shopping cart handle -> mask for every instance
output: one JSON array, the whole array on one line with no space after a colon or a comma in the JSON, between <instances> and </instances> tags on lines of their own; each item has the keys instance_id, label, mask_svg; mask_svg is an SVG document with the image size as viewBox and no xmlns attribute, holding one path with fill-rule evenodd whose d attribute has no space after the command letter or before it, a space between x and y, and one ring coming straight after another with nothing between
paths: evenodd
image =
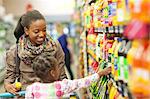
<instances>
[{"instance_id":1,"label":"shopping cart handle","mask_svg":"<svg viewBox=\"0 0 150 99\"><path fill-rule=\"evenodd\" d=\"M2 98L8 98L16 96L15 95L8 92L4 93L0 93L0 98L4 97ZM25 91L22 91L18 92L19 96L24 96L25 95Z\"/></svg>"}]
</instances>

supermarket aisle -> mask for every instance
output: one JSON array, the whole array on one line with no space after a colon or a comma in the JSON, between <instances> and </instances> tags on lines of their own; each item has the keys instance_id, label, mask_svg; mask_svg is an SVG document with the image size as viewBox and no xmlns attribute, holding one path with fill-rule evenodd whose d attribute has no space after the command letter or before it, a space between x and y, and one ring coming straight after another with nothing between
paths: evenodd
<instances>
[{"instance_id":1,"label":"supermarket aisle","mask_svg":"<svg viewBox=\"0 0 150 99\"><path fill-rule=\"evenodd\" d=\"M70 30L65 29L71 37L72 49L73 62L71 66L75 79L80 78L95 73L98 68L103 69L111 65L112 69L111 75L101 77L100 81L94 83L87 89L82 89L75 92L79 95L80 99L94 98L97 99L101 98L114 99L128 99L132 98L141 99L150 99L150 11L149 13L150 5L150 0L138 0L76 0L75 4L73 3L66 4L65 6L60 6L61 2L55 4L60 7L59 9L60 13L61 8L69 8L67 11L73 12L69 18L67 14L59 16L59 14L55 16L48 15L52 13L45 14L47 22L48 29L48 33L52 33L52 35L56 40L58 35L53 24L58 21L60 21L65 24L67 28L73 28ZM7 49L9 45L3 43L5 42L10 44L16 42L11 39L12 35L9 35L12 31L15 23L15 21L9 20L3 20L0 15L0 24L2 24L0 27L0 45L1 49L5 46ZM8 4L12 4L13 7L17 6L12 3L4 4L9 1L4 0L0 0L0 4L6 6L7 9L11 9ZM13 11L16 19L19 15L19 14L23 13L23 9L19 13L18 9ZM40 2L37 1L39 5L36 5L34 1L32 2L35 7L39 6L43 1L39 0ZM76 32L75 27L77 26L82 28L80 32ZM9 39L5 37L5 31L7 33L8 31ZM69 7L74 4L75 6L73 11ZM68 79L70 76L65 66ZM50 0L47 0L47 2L45 1L49 7ZM52 8L43 8L47 10L43 13ZM41 12L44 10L40 6ZM57 12L55 8L54 12ZM66 9L63 11L66 12ZM78 36L75 35L78 34Z\"/></svg>"}]
</instances>

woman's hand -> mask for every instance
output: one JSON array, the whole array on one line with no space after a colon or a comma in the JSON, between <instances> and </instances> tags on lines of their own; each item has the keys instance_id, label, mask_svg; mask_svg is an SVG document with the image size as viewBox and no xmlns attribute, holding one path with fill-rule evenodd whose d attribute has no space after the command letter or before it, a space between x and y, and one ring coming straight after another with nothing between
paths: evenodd
<instances>
[{"instance_id":1,"label":"woman's hand","mask_svg":"<svg viewBox=\"0 0 150 99\"><path fill-rule=\"evenodd\" d=\"M107 67L107 68L102 69L104 70L99 70L98 73L100 77L106 75L110 74L111 72L111 67Z\"/></svg>"},{"instance_id":2,"label":"woman's hand","mask_svg":"<svg viewBox=\"0 0 150 99\"><path fill-rule=\"evenodd\" d=\"M5 86L6 91L11 93L15 95L19 94L16 92L19 91L15 86L14 84L6 83Z\"/></svg>"}]
</instances>

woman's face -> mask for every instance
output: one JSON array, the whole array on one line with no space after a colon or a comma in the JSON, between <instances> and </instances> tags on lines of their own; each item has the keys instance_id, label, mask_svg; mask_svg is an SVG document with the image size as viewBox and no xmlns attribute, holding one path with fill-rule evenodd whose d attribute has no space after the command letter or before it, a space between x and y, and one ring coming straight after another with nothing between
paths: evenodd
<instances>
[{"instance_id":1,"label":"woman's face","mask_svg":"<svg viewBox=\"0 0 150 99\"><path fill-rule=\"evenodd\" d=\"M29 38L32 44L33 43L35 45L39 45L43 44L44 41L46 37L46 24L45 20L41 19L41 20L32 21L28 29L26 28L25 27L25 32L28 37L29 35Z\"/></svg>"}]
</instances>

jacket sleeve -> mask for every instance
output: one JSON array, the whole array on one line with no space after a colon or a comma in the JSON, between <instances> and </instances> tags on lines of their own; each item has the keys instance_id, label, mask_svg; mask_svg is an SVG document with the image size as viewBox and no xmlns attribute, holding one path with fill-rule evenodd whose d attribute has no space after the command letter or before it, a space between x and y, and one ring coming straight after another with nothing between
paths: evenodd
<instances>
[{"instance_id":1,"label":"jacket sleeve","mask_svg":"<svg viewBox=\"0 0 150 99\"><path fill-rule=\"evenodd\" d=\"M0 62L0 66L1 64L0 69L0 82L1 84L4 80L4 79L6 72L6 67L5 69L6 65L5 63L6 55L6 51L2 51L1 53L0 51L1 57L0 55L0 60L3 60L1 61Z\"/></svg>"},{"instance_id":2,"label":"jacket sleeve","mask_svg":"<svg viewBox=\"0 0 150 99\"><path fill-rule=\"evenodd\" d=\"M5 81L4 79L5 83L13 83L15 80L15 72L16 68L15 61L15 47L11 48L9 48L11 49L7 51L6 54L6 70Z\"/></svg>"},{"instance_id":3,"label":"jacket sleeve","mask_svg":"<svg viewBox=\"0 0 150 99\"><path fill-rule=\"evenodd\" d=\"M65 78L67 78L65 70L65 66L64 68L65 64L65 59L64 61L65 58L64 53L61 47L61 46L57 40L56 42L57 46L56 51L56 56L55 56L58 61L59 65L59 69L61 69L60 79L58 80L61 80Z\"/></svg>"}]
</instances>

